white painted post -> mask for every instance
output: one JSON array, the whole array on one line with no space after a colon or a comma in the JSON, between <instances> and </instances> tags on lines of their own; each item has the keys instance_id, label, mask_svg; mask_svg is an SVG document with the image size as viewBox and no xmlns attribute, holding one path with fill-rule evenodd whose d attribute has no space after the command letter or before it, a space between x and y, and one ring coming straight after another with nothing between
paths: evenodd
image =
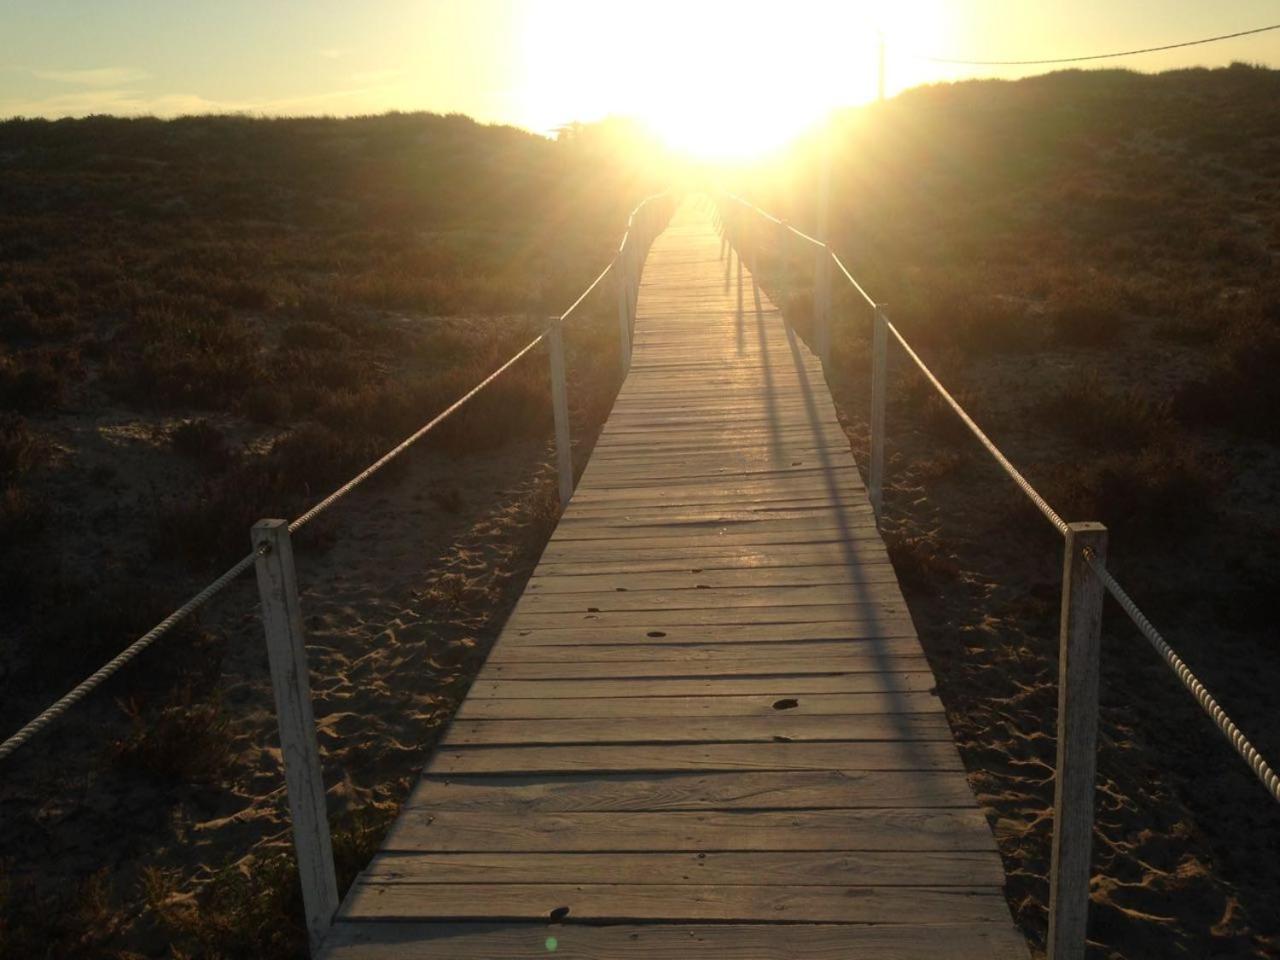
<instances>
[{"instance_id":1,"label":"white painted post","mask_svg":"<svg viewBox=\"0 0 1280 960\"><path fill-rule=\"evenodd\" d=\"M737 269L736 273L737 293L737 319L740 324L744 315L743 286L743 272L742 251L740 245L737 250ZM740 233L738 238L739 244L743 241Z\"/></svg>"},{"instance_id":2,"label":"white painted post","mask_svg":"<svg viewBox=\"0 0 1280 960\"><path fill-rule=\"evenodd\" d=\"M561 317L552 318L548 334L548 339L558 478L559 494L561 506L566 506L573 493L573 469L567 401L567 391Z\"/></svg>"},{"instance_id":3,"label":"white painted post","mask_svg":"<svg viewBox=\"0 0 1280 960\"><path fill-rule=\"evenodd\" d=\"M882 517L883 484L885 449L885 423L887 380L887 308L881 304L875 308L872 355L872 386L870 416L870 460L868 472L868 493L878 527Z\"/></svg>"},{"instance_id":4,"label":"white painted post","mask_svg":"<svg viewBox=\"0 0 1280 960\"><path fill-rule=\"evenodd\" d=\"M628 285L626 274L626 255L621 250L615 257L614 265L615 279L617 283L618 304L619 338L621 374L624 379L629 371L631 361L631 336Z\"/></svg>"},{"instance_id":5,"label":"white painted post","mask_svg":"<svg viewBox=\"0 0 1280 960\"><path fill-rule=\"evenodd\" d=\"M815 272L815 283L813 296L816 351L825 370L830 364L831 330L831 259L829 247L825 244L819 249L817 266Z\"/></svg>"},{"instance_id":6,"label":"white painted post","mask_svg":"<svg viewBox=\"0 0 1280 960\"><path fill-rule=\"evenodd\" d=\"M1084 557L1084 550L1091 549L1097 562L1106 563L1107 529L1099 523L1072 523L1066 533L1060 624L1060 651L1056 769L1048 944L1048 960L1081 960L1085 955L1094 810L1096 747L1100 661L1100 634L1104 586Z\"/></svg>"},{"instance_id":7,"label":"white painted post","mask_svg":"<svg viewBox=\"0 0 1280 960\"><path fill-rule=\"evenodd\" d=\"M633 333L635 323L642 264L642 253L638 234L633 234L629 241L628 284L628 294L629 328Z\"/></svg>"},{"instance_id":8,"label":"white painted post","mask_svg":"<svg viewBox=\"0 0 1280 960\"><path fill-rule=\"evenodd\" d=\"M306 921L312 956L317 954L339 905L323 780L316 736L295 568L288 525L285 520L261 520L252 528L251 539L257 555L256 568L291 818Z\"/></svg>"}]
</instances>

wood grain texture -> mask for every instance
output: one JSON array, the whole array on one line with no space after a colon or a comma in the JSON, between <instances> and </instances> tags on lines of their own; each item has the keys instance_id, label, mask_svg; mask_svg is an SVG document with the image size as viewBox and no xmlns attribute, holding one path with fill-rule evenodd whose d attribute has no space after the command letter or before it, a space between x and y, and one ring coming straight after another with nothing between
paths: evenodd
<instances>
[{"instance_id":1,"label":"wood grain texture","mask_svg":"<svg viewBox=\"0 0 1280 960\"><path fill-rule=\"evenodd\" d=\"M890 887L712 885L551 883L503 884L478 882L469 884L421 884L360 881L349 895L340 914L341 919L378 920L436 918L447 921L483 920L544 921L555 911L567 909L569 918L591 922L664 921L748 921L769 916L774 923L806 922L918 924L996 921L1009 915L1003 895L996 888L901 886Z\"/></svg>"},{"instance_id":2,"label":"wood grain texture","mask_svg":"<svg viewBox=\"0 0 1280 960\"><path fill-rule=\"evenodd\" d=\"M703 958L718 960L948 960L1028 960L1027 946L1007 919L988 923L919 925L745 924L651 924L606 926L559 924L339 923L327 942L326 960L545 960L639 960Z\"/></svg>"},{"instance_id":3,"label":"wood grain texture","mask_svg":"<svg viewBox=\"0 0 1280 960\"><path fill-rule=\"evenodd\" d=\"M351 888L326 947L328 960L570 957L579 960L1027 960L1027 947L1012 926L991 831L973 799L926 661L818 363L737 261L727 265L705 211L689 204L655 243L640 272L629 372L576 489L525 591L373 862ZM630 332L631 297L625 282L619 292L619 328Z\"/></svg>"},{"instance_id":4,"label":"wood grain texture","mask_svg":"<svg viewBox=\"0 0 1280 960\"><path fill-rule=\"evenodd\" d=\"M630 718L544 720L534 724L524 720L455 721L442 739L441 747L547 744L708 743L757 743L801 741L886 741L913 740L951 743L951 731L941 713L885 715L852 715L839 718L788 711L771 711L772 716L699 718L654 717L641 724Z\"/></svg>"},{"instance_id":5,"label":"wood grain texture","mask_svg":"<svg viewBox=\"0 0 1280 960\"><path fill-rule=\"evenodd\" d=\"M361 875L360 882L372 884L514 884L619 883L625 880L638 884L676 887L725 885L734 886L948 886L971 887L977 884L997 886L1003 883L1003 869L997 854L965 852L752 852L733 851L706 853L551 853L379 854Z\"/></svg>"},{"instance_id":6,"label":"wood grain texture","mask_svg":"<svg viewBox=\"0 0 1280 960\"><path fill-rule=\"evenodd\" d=\"M989 852L993 846L988 825L976 809L956 808L907 809L909 808L787 811L607 812L508 814L492 812L407 810L388 832L383 849L396 851L575 852L768 850L779 851L956 851Z\"/></svg>"}]
</instances>

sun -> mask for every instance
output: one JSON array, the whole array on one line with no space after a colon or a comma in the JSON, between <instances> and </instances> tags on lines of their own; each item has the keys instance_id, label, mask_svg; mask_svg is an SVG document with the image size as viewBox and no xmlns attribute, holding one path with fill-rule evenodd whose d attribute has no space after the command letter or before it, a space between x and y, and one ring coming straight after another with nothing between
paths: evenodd
<instances>
[{"instance_id":1,"label":"sun","mask_svg":"<svg viewBox=\"0 0 1280 960\"><path fill-rule=\"evenodd\" d=\"M893 5L847 0L650 0L643 4L604 1L550 0L530 6L518 30L521 64L515 89L516 109L528 127L546 131L573 120L588 121L610 116L630 116L642 122L674 151L699 160L744 161L777 149L839 107L869 101L876 96L880 31L912 37L914 44L929 45L944 22L942 0L918 0ZM913 82L905 61L891 71L898 87Z\"/></svg>"}]
</instances>

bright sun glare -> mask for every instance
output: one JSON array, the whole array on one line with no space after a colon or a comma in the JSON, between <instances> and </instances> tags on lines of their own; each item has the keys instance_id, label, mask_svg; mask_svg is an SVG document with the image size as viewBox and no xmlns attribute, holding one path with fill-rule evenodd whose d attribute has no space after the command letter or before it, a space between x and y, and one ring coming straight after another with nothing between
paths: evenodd
<instances>
[{"instance_id":1,"label":"bright sun glare","mask_svg":"<svg viewBox=\"0 0 1280 960\"><path fill-rule=\"evenodd\" d=\"M633 117L646 125L675 150L706 160L731 161L755 157L782 145L824 117L834 107L865 102L876 96L878 32L911 36L915 43L928 46L945 30L941 0L899 4L890 11L882 3L873 17L871 2L794 0L790 3L705 0L652 0L645 4L562 2L539 4L520 28L524 73L519 92L525 125L545 131L572 120L590 121L612 115ZM900 69L892 73L895 88L913 81Z\"/></svg>"}]
</instances>

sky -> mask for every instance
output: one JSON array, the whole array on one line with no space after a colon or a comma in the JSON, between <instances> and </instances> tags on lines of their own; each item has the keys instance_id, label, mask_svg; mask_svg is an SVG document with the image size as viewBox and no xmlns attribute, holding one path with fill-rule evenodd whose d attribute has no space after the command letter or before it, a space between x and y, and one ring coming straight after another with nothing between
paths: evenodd
<instances>
[{"instance_id":1,"label":"sky","mask_svg":"<svg viewBox=\"0 0 1280 960\"><path fill-rule=\"evenodd\" d=\"M867 102L877 95L878 34L885 38L888 93L923 83L977 76L1013 77L1046 71L1049 67L971 67L933 63L927 57L998 60L1075 56L1172 43L1280 22L1280 0L1075 0L1053 4L1039 0L629 0L162 0L0 0L0 117L229 112L344 115L404 110L466 113L484 122L509 123L546 133L565 123L622 114L642 119L674 139L767 140L802 128L836 106ZM1154 71L1192 65L1219 66L1238 60L1280 67L1280 31L1187 49L1107 61L1099 65Z\"/></svg>"}]
</instances>

